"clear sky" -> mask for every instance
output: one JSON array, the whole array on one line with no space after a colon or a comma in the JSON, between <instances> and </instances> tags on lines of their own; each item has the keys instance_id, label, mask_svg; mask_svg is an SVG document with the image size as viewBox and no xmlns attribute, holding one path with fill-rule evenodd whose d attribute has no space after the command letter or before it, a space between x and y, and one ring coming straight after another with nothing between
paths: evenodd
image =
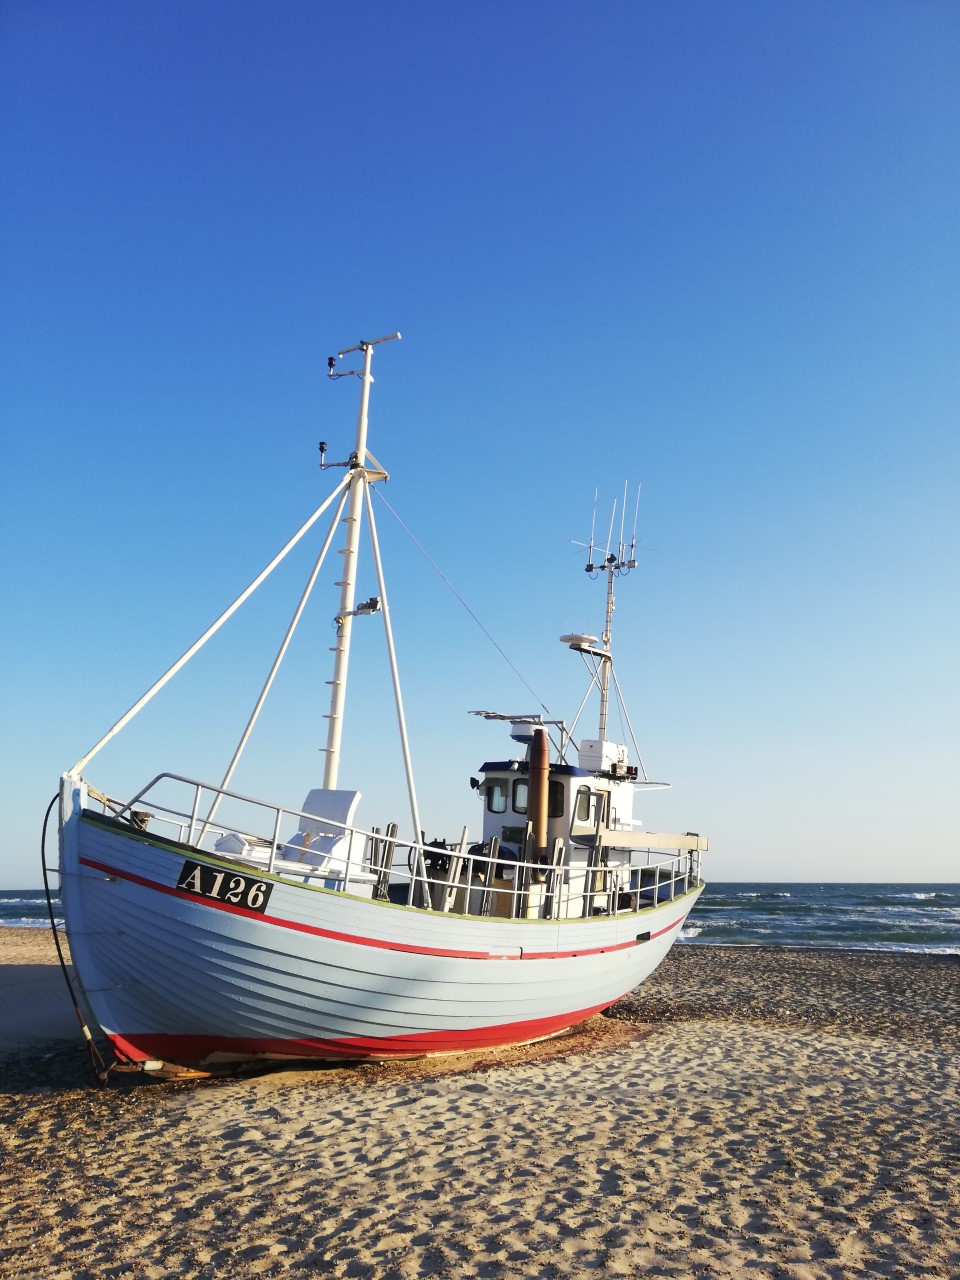
<instances>
[{"instance_id":1,"label":"clear sky","mask_svg":"<svg viewBox=\"0 0 960 1280\"><path fill-rule=\"evenodd\" d=\"M0 478L3 817L0 821L0 885L37 885L40 820L60 776L253 577L327 491L316 443L345 458L353 442L357 382L324 379L330 352L399 328L404 339L377 352L370 446L392 475L384 494L553 714L572 717L585 687L581 668L556 637L602 626L603 589L584 575L580 550L599 485L602 525L624 480L641 485L639 569L619 585L615 640L620 678L650 776L673 781L639 810L649 827L710 833L712 879L960 880L957 831L960 320L960 7L954 1L725 0L364 4L9 0L0 9L0 401L5 445ZM468 775L505 752L501 729L466 717L469 708L536 711L535 700L381 506L379 519L427 835L481 825ZM315 548L305 550L88 771L94 785L125 796L160 769L220 777L291 614ZM239 789L296 806L321 779L335 575L331 568L235 782ZM341 786L360 786L366 823L406 818L378 619L360 619ZM358 591L376 592L369 567Z\"/></svg>"}]
</instances>

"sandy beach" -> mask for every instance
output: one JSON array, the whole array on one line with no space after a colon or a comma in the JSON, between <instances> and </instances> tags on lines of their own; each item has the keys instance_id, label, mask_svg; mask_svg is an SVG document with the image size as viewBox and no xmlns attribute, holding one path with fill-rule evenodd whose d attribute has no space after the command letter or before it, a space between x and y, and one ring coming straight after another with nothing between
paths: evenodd
<instances>
[{"instance_id":1,"label":"sandy beach","mask_svg":"<svg viewBox=\"0 0 960 1280\"><path fill-rule=\"evenodd\" d=\"M93 1079L45 930L0 931L0 1026L4 1050L0 1123L3 1276L77 1278L190 1276L513 1277L635 1276L788 1278L957 1277L960 1265L960 957L680 946L644 987L577 1033L549 1044L455 1060L273 1072L252 1078L161 1084L121 1080L105 1089Z\"/></svg>"}]
</instances>

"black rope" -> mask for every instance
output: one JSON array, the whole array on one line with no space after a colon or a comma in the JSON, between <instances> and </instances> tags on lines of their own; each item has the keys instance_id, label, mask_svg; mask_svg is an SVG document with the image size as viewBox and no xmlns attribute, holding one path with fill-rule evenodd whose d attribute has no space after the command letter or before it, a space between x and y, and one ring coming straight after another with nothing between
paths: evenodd
<instances>
[{"instance_id":1,"label":"black rope","mask_svg":"<svg viewBox=\"0 0 960 1280\"><path fill-rule=\"evenodd\" d=\"M47 808L42 825L41 846L41 865L48 912L58 958L69 996L88 1047L93 1068L100 1080L105 1083L110 1069L106 1065L94 1042L76 996L63 952L55 916L46 860L46 844L49 819L60 794L55 794Z\"/></svg>"}]
</instances>

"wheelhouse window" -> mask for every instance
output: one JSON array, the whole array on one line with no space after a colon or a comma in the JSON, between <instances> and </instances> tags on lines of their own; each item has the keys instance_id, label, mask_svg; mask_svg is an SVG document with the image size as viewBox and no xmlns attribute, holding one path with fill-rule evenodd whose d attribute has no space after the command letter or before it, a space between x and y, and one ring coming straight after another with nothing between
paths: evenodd
<instances>
[{"instance_id":1,"label":"wheelhouse window","mask_svg":"<svg viewBox=\"0 0 960 1280\"><path fill-rule=\"evenodd\" d=\"M498 814L506 812L508 801L508 782L504 779L489 779L485 785L487 811Z\"/></svg>"},{"instance_id":2,"label":"wheelhouse window","mask_svg":"<svg viewBox=\"0 0 960 1280\"><path fill-rule=\"evenodd\" d=\"M565 791L563 783L558 780L550 780L548 786L548 817L552 819L562 817L565 809ZM513 783L512 806L514 812L518 814L527 814L529 806L529 783L527 779L516 779Z\"/></svg>"},{"instance_id":3,"label":"wheelhouse window","mask_svg":"<svg viewBox=\"0 0 960 1280\"><path fill-rule=\"evenodd\" d=\"M587 786L582 786L578 789L575 810L575 817L578 822L586 822L590 819L591 799L591 791Z\"/></svg>"},{"instance_id":4,"label":"wheelhouse window","mask_svg":"<svg viewBox=\"0 0 960 1280\"><path fill-rule=\"evenodd\" d=\"M565 801L565 790L563 782L556 780L550 780L548 791L548 817L552 819L562 817L564 813Z\"/></svg>"}]
</instances>

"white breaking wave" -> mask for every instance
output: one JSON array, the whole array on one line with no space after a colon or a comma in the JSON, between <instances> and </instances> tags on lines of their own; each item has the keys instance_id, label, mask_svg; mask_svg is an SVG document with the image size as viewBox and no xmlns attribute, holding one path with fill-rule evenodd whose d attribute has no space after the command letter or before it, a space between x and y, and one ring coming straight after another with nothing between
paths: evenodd
<instances>
[{"instance_id":1,"label":"white breaking wave","mask_svg":"<svg viewBox=\"0 0 960 1280\"><path fill-rule=\"evenodd\" d=\"M50 922L48 917L39 918L33 917L20 917L18 918L10 918L0 919L0 929L9 927L30 928L50 928ZM63 925L63 920L57 917L56 922L58 927Z\"/></svg>"}]
</instances>

